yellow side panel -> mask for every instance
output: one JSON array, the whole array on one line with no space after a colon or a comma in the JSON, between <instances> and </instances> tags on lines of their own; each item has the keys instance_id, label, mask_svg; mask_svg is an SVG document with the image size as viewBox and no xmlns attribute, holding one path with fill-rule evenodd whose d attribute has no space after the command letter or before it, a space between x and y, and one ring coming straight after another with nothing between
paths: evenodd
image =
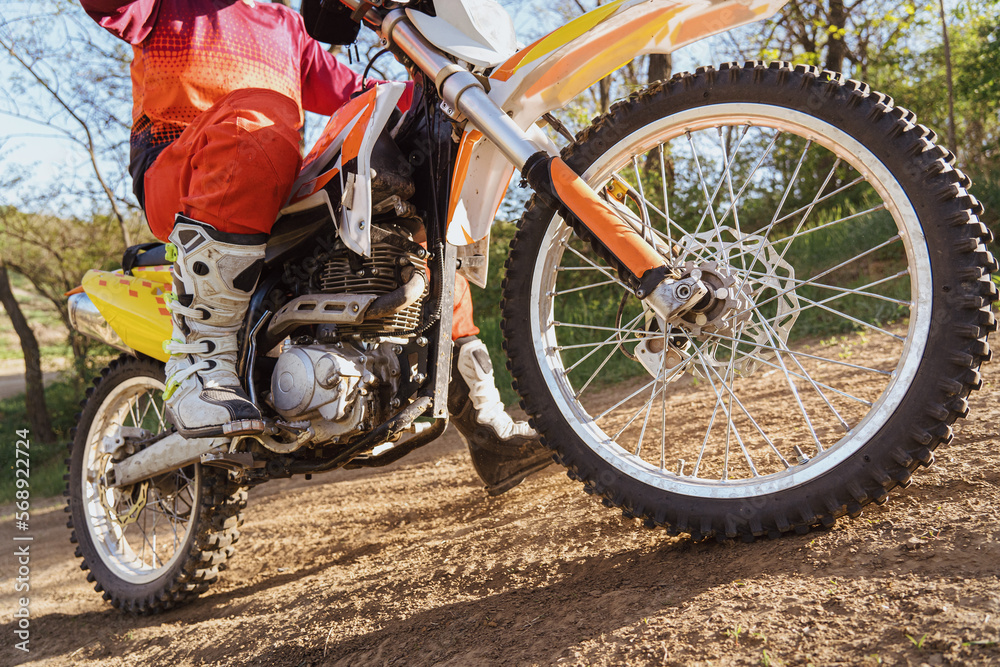
<instances>
[{"instance_id":1,"label":"yellow side panel","mask_svg":"<svg viewBox=\"0 0 1000 667\"><path fill-rule=\"evenodd\" d=\"M136 276L127 276L120 273L95 270L88 271L82 282L85 291L101 314L129 348L165 362L169 356L162 348L162 343L170 337L172 332L171 316L166 306L165 293L172 290L168 272L147 269ZM166 276L167 281L153 279ZM160 270L165 267L149 267Z\"/></svg>"}]
</instances>

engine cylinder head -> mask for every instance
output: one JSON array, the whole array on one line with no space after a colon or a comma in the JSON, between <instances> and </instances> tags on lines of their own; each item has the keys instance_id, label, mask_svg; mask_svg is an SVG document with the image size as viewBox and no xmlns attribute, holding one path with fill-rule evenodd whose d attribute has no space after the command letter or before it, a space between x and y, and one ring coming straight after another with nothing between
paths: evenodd
<instances>
[{"instance_id":1,"label":"engine cylinder head","mask_svg":"<svg viewBox=\"0 0 1000 667\"><path fill-rule=\"evenodd\" d=\"M336 252L321 268L318 281L321 291L327 293L357 293L381 295L394 291L410 279L414 271L421 271L426 277L426 262L416 255L387 242L374 242L372 246L371 256L359 258L345 249ZM423 300L428 292L426 287L421 297L404 309L388 317L369 319L357 324L337 324L337 334L344 336L372 334L380 332L392 333L412 330L420 324Z\"/></svg>"}]
</instances>

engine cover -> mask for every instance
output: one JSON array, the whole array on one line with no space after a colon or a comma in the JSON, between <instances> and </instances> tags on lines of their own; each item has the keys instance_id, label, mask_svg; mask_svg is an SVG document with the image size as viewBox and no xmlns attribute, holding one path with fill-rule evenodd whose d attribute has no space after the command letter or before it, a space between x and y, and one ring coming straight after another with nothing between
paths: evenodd
<instances>
[{"instance_id":1,"label":"engine cover","mask_svg":"<svg viewBox=\"0 0 1000 667\"><path fill-rule=\"evenodd\" d=\"M387 343L366 350L347 343L331 344L287 345L278 358L271 379L271 398L276 411L288 421L317 420L322 421L324 434L339 435L362 429L367 416L378 418L384 410L380 400L380 394L392 393L397 386L400 373L398 360Z\"/></svg>"}]
</instances>

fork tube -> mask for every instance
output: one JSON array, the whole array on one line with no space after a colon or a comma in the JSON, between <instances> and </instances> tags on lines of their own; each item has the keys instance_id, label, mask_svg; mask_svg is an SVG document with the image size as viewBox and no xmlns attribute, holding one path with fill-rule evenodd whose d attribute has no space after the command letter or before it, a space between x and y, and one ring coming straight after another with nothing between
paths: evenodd
<instances>
[{"instance_id":1,"label":"fork tube","mask_svg":"<svg viewBox=\"0 0 1000 667\"><path fill-rule=\"evenodd\" d=\"M402 10L392 10L382 22L382 34L386 42L399 48L420 69L434 80L443 102L462 114L519 169L535 191L554 206L574 217L596 236L626 275L628 281L640 299L653 295L648 303L664 317L668 307L654 291L665 279L669 269L663 257L648 243L558 157L553 158L529 140L525 132L489 97L480 81L470 72L452 62L426 39L410 22Z\"/></svg>"},{"instance_id":2,"label":"fork tube","mask_svg":"<svg viewBox=\"0 0 1000 667\"><path fill-rule=\"evenodd\" d=\"M465 69L454 64L415 29L401 10L394 10L387 15L383 23L383 36L397 46L424 72L433 78L443 101L460 111L519 169L539 150L527 137L524 131L489 98L478 79Z\"/></svg>"}]
</instances>

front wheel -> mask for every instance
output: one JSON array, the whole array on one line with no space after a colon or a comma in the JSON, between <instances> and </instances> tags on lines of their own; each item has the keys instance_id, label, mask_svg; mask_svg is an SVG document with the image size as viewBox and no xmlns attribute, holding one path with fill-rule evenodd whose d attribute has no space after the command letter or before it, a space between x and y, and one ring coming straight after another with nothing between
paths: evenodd
<instances>
[{"instance_id":1,"label":"front wheel","mask_svg":"<svg viewBox=\"0 0 1000 667\"><path fill-rule=\"evenodd\" d=\"M632 95L578 136L562 158L652 242L680 275L698 274L710 293L689 312L666 323L649 310L618 277L618 268L536 197L527 208L511 247L504 285L503 328L511 372L531 421L576 479L626 514L694 536L738 537L804 530L885 499L890 489L907 483L916 466L931 463L933 448L951 438L950 423L967 412L966 395L981 383L977 368L989 355L986 336L997 327L989 306L997 294L988 274L997 267L985 246L992 236L977 218L981 206L967 193L968 180L911 114L860 83L800 65L748 63L684 74Z\"/></svg>"},{"instance_id":2,"label":"front wheel","mask_svg":"<svg viewBox=\"0 0 1000 667\"><path fill-rule=\"evenodd\" d=\"M248 492L229 479L227 471L195 464L125 487L109 487L105 478L114 463L134 452L123 436L135 438L142 431L156 435L169 427L162 399L164 365L147 358L139 359L123 355L104 370L87 397L71 446L68 487L71 541L78 544L76 555L82 559L81 569L89 570L88 579L110 604L132 613L145 614L163 611L203 593L216 578L221 565L234 554Z\"/></svg>"}]
</instances>

